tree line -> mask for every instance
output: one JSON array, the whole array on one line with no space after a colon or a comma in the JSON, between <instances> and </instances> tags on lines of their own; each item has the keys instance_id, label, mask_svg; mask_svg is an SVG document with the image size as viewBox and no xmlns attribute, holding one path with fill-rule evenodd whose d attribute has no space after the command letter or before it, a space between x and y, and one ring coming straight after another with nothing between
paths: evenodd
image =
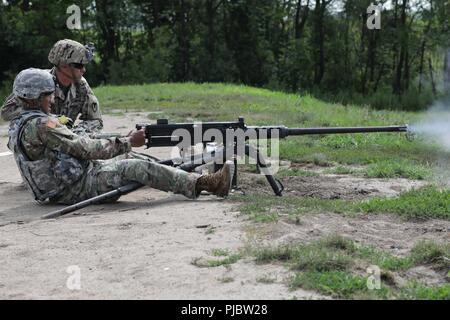
<instances>
[{"instance_id":1,"label":"tree line","mask_svg":"<svg viewBox=\"0 0 450 320\"><path fill-rule=\"evenodd\" d=\"M398 0L382 1L360 0L128 0L124 1L102 0L81 0L76 3L81 9L82 30L69 30L66 25L69 14L65 11L74 1L17 1L13 0L0 3L0 41L1 45L0 80L4 87L10 86L11 80L20 69L30 66L48 67L47 54L53 43L62 38L70 38L82 42L93 42L97 49L96 61L88 69L87 77L91 85L108 84L136 84L154 82L230 82L293 92L310 93L329 100L345 103L367 104L377 108L391 108L417 110L425 107L434 99L450 88L450 0ZM369 29L366 24L370 14L366 10L372 3L386 6L381 13L381 29Z\"/></svg>"}]
</instances>

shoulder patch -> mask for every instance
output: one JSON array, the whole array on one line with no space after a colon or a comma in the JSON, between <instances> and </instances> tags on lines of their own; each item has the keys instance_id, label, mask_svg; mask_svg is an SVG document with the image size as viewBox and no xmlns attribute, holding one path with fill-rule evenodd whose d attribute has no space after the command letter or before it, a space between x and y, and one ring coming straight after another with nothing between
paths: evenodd
<instances>
[{"instance_id":1,"label":"shoulder patch","mask_svg":"<svg viewBox=\"0 0 450 320\"><path fill-rule=\"evenodd\" d=\"M57 127L58 121L53 119L49 118L46 124L47 128L49 128L53 129Z\"/></svg>"}]
</instances>

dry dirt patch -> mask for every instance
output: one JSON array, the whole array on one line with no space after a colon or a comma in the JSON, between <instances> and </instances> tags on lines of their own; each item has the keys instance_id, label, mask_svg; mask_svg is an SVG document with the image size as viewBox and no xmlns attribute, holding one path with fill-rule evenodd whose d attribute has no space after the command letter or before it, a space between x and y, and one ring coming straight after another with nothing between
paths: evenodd
<instances>
[{"instance_id":1,"label":"dry dirt patch","mask_svg":"<svg viewBox=\"0 0 450 320\"><path fill-rule=\"evenodd\" d=\"M285 188L284 193L295 196L308 197L314 197L322 199L361 200L375 197L394 197L413 188L419 188L425 186L428 182L404 179L369 179L347 175L325 174L321 174L317 176L295 176L285 177L280 179ZM240 186L249 194L272 194L272 191L264 176L256 174L242 173L240 177Z\"/></svg>"}]
</instances>

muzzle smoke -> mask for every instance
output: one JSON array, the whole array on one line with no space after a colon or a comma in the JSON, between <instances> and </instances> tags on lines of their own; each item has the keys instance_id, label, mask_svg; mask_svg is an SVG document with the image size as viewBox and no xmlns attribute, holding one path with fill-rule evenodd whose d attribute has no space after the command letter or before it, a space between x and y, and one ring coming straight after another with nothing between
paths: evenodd
<instances>
[{"instance_id":1,"label":"muzzle smoke","mask_svg":"<svg viewBox=\"0 0 450 320\"><path fill-rule=\"evenodd\" d=\"M431 143L437 143L444 152L439 157L433 167L434 175L433 180L440 185L448 187L450 186L450 172L449 168L450 162L450 155L446 152L450 152L450 97L445 101L436 102L430 109L422 121L410 126L411 132Z\"/></svg>"},{"instance_id":2,"label":"muzzle smoke","mask_svg":"<svg viewBox=\"0 0 450 320\"><path fill-rule=\"evenodd\" d=\"M426 139L437 143L446 151L450 151L450 101L442 102L438 102L433 105L423 120L409 127L410 131Z\"/></svg>"}]
</instances>

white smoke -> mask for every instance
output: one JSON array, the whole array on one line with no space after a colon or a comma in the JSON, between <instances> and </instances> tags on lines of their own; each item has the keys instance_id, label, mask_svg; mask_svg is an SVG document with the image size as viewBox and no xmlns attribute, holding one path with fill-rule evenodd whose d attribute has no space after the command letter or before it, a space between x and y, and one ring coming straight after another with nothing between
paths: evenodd
<instances>
[{"instance_id":1,"label":"white smoke","mask_svg":"<svg viewBox=\"0 0 450 320\"><path fill-rule=\"evenodd\" d=\"M446 151L450 151L450 103L449 99L446 101L440 101L435 103L430 109L422 120L415 124L410 126L410 130L414 133L426 139L437 143Z\"/></svg>"},{"instance_id":2,"label":"white smoke","mask_svg":"<svg viewBox=\"0 0 450 320\"><path fill-rule=\"evenodd\" d=\"M438 144L443 151L438 157L437 161L433 166L434 175L433 180L439 184L446 187L450 187L450 96L448 98L434 103L422 120L415 124L410 126L410 130L419 137L428 143Z\"/></svg>"}]
</instances>

